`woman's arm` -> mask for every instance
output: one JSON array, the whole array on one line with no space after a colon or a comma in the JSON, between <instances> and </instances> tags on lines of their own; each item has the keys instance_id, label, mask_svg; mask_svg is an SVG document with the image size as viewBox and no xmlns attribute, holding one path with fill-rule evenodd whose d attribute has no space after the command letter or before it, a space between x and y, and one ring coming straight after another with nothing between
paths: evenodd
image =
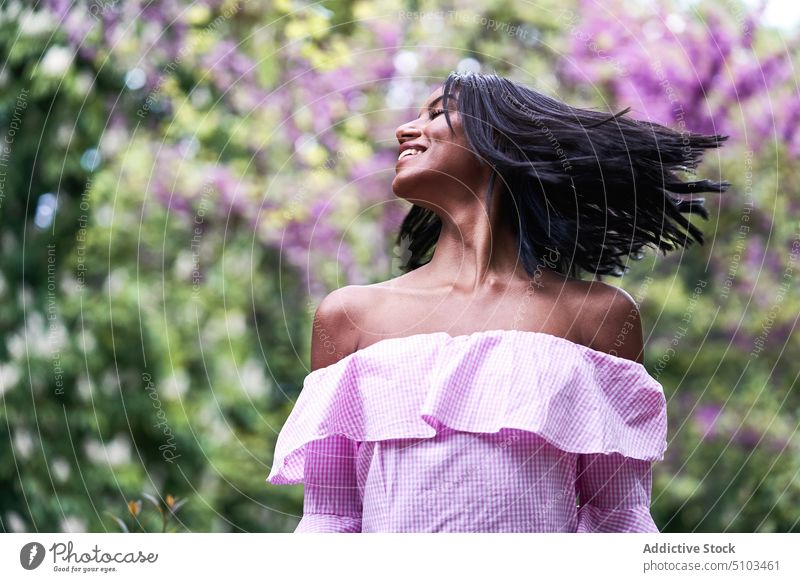
<instances>
[{"instance_id":1,"label":"woman's arm","mask_svg":"<svg viewBox=\"0 0 800 582\"><path fill-rule=\"evenodd\" d=\"M577 486L580 498L580 506L578 510L578 532L659 532L650 514L652 475L652 462L623 456L619 453L602 454L598 453L578 455ZM589 316L585 318L584 337L586 344L596 350L644 364L644 352L642 324L639 309L634 299L623 289L602 283L593 283L594 301Z\"/></svg>"},{"instance_id":2,"label":"woman's arm","mask_svg":"<svg viewBox=\"0 0 800 582\"><path fill-rule=\"evenodd\" d=\"M577 488L580 499L580 505L578 509L578 532L660 532L650 513L652 476L651 472L652 462L626 457L618 453L610 454L584 454L578 456L577 477Z\"/></svg>"},{"instance_id":3,"label":"woman's arm","mask_svg":"<svg viewBox=\"0 0 800 582\"><path fill-rule=\"evenodd\" d=\"M294 533L332 533L345 532L356 533L361 532L362 503L356 480L356 460L359 444L342 436L335 436L310 442L306 448L304 479L304 514Z\"/></svg>"},{"instance_id":4,"label":"woman's arm","mask_svg":"<svg viewBox=\"0 0 800 582\"><path fill-rule=\"evenodd\" d=\"M359 444L339 435L313 441L306 446L304 469L304 514L294 533L361 532L361 501L356 478L356 458ZM323 299L316 311L313 324L311 346L311 371L331 365L355 351L358 346L358 328L355 322L361 305L353 287L343 287L332 292Z\"/></svg>"}]
</instances>

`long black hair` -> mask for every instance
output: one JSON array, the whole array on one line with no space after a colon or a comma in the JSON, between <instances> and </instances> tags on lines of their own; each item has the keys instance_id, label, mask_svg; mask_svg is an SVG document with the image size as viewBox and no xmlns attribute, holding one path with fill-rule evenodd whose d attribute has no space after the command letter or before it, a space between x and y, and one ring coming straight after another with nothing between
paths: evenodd
<instances>
[{"instance_id":1,"label":"long black hair","mask_svg":"<svg viewBox=\"0 0 800 582\"><path fill-rule=\"evenodd\" d=\"M677 172L693 174L706 149L718 147L728 136L679 132L659 124L624 117L630 107L614 115L573 107L495 74L460 74L452 71L444 83L443 107L448 125L453 132L447 102L454 96L467 142L480 161L493 167L486 196L490 206L496 177L503 181L501 211L518 238L520 258L530 277L543 264L563 274L579 278L581 269L599 275L621 276L626 269L622 259L628 255L637 260L643 257L642 246L651 245L665 253L696 241L703 245L703 233L681 214L694 213L708 219L703 199L690 196L702 192L724 192L730 184L708 180L682 181ZM407 272L429 262L442 227L440 218L432 211L414 204L403 222L396 241L411 252L403 269Z\"/></svg>"}]
</instances>

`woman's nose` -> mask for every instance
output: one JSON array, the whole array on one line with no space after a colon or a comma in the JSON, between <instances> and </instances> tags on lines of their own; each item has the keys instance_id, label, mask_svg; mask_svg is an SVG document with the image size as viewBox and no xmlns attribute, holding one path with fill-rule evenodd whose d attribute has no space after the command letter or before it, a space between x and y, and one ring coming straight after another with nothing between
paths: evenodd
<instances>
[{"instance_id":1,"label":"woman's nose","mask_svg":"<svg viewBox=\"0 0 800 582\"><path fill-rule=\"evenodd\" d=\"M418 128L417 129L412 122L401 125L397 128L396 132L396 136L399 142L403 143L404 139L412 138L418 136L420 132Z\"/></svg>"}]
</instances>

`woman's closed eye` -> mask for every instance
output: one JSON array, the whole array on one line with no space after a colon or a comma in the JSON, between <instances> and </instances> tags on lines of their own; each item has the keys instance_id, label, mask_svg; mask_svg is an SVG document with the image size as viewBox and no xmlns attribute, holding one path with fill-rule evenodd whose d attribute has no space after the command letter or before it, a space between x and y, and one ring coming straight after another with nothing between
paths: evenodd
<instances>
[{"instance_id":1,"label":"woman's closed eye","mask_svg":"<svg viewBox=\"0 0 800 582\"><path fill-rule=\"evenodd\" d=\"M444 109L441 109L437 110L431 111L429 115L430 119L432 119L443 113L444 113Z\"/></svg>"}]
</instances>

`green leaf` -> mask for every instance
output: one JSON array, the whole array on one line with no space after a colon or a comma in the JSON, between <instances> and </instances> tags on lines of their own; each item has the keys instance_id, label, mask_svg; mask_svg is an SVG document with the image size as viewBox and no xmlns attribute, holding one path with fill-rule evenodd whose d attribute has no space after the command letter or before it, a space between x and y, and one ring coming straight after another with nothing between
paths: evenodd
<instances>
[{"instance_id":1,"label":"green leaf","mask_svg":"<svg viewBox=\"0 0 800 582\"><path fill-rule=\"evenodd\" d=\"M158 499L157 499L153 496L147 493L142 493L143 496L154 505L154 507L160 511L161 509L161 505Z\"/></svg>"},{"instance_id":2,"label":"green leaf","mask_svg":"<svg viewBox=\"0 0 800 582\"><path fill-rule=\"evenodd\" d=\"M172 508L171 507L172 514L176 514L181 507L188 501L184 498L179 500L175 502Z\"/></svg>"},{"instance_id":3,"label":"green leaf","mask_svg":"<svg viewBox=\"0 0 800 582\"><path fill-rule=\"evenodd\" d=\"M108 515L116 522L124 533L130 533L128 528L124 521L113 514L109 512L104 512Z\"/></svg>"}]
</instances>

